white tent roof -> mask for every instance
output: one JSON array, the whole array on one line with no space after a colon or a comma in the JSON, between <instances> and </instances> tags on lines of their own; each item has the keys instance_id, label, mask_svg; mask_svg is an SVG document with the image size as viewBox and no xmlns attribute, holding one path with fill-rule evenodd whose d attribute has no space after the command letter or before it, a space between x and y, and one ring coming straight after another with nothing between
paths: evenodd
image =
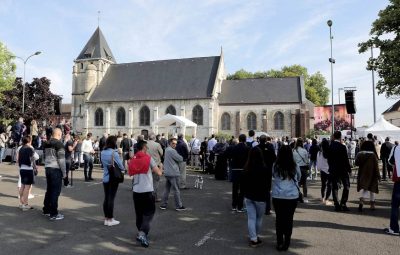
<instances>
[{"instance_id":1,"label":"white tent roof","mask_svg":"<svg viewBox=\"0 0 400 255\"><path fill-rule=\"evenodd\" d=\"M382 141L383 142L386 137L390 137L391 142L396 141L400 141L400 128L393 125L387 121L381 115L381 118L375 123L366 129L361 131L357 131L358 134L364 137L366 137L368 133L372 133L373 135L377 136L378 140Z\"/></svg>"},{"instance_id":2,"label":"white tent roof","mask_svg":"<svg viewBox=\"0 0 400 255\"><path fill-rule=\"evenodd\" d=\"M375 123L371 126L369 127L365 130L366 132L383 131L399 131L400 133L400 128L396 126L395 126L384 119L382 115L381 118Z\"/></svg>"},{"instance_id":3,"label":"white tent roof","mask_svg":"<svg viewBox=\"0 0 400 255\"><path fill-rule=\"evenodd\" d=\"M167 127L175 123L178 125L176 126L189 127L197 127L197 124L186 118L182 116L179 116L168 114L164 116L153 122L153 126L162 126Z\"/></svg>"}]
</instances>

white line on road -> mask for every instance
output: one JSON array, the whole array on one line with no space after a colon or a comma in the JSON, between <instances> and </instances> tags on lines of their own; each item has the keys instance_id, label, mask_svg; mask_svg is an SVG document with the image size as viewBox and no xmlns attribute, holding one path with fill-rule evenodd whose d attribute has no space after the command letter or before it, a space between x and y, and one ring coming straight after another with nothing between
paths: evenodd
<instances>
[{"instance_id":1,"label":"white line on road","mask_svg":"<svg viewBox=\"0 0 400 255\"><path fill-rule=\"evenodd\" d=\"M203 245L206 241L207 242L208 239L211 239L211 237L216 231L216 229L213 229L210 231L206 234L205 234L203 238L194 245L198 247L199 247Z\"/></svg>"}]
</instances>

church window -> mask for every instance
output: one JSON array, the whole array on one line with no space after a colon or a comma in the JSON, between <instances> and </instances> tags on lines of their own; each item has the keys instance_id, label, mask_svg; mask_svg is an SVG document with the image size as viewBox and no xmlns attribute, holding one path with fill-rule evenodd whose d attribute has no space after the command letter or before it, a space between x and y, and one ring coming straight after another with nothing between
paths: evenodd
<instances>
[{"instance_id":1,"label":"church window","mask_svg":"<svg viewBox=\"0 0 400 255\"><path fill-rule=\"evenodd\" d=\"M140 121L139 119L140 126L149 126L150 124L150 111L148 107L147 106L143 106L140 110L139 116L140 114Z\"/></svg>"},{"instance_id":2,"label":"church window","mask_svg":"<svg viewBox=\"0 0 400 255\"><path fill-rule=\"evenodd\" d=\"M103 126L103 110L100 108L98 108L95 112L95 126Z\"/></svg>"},{"instance_id":3,"label":"church window","mask_svg":"<svg viewBox=\"0 0 400 255\"><path fill-rule=\"evenodd\" d=\"M231 130L230 123L231 125L230 121L231 123L231 118L229 114L225 112L225 113L222 114L221 119L221 129L224 130Z\"/></svg>"},{"instance_id":4,"label":"church window","mask_svg":"<svg viewBox=\"0 0 400 255\"><path fill-rule=\"evenodd\" d=\"M83 114L82 113L82 105L80 103L79 108L79 115Z\"/></svg>"},{"instance_id":5,"label":"church window","mask_svg":"<svg viewBox=\"0 0 400 255\"><path fill-rule=\"evenodd\" d=\"M257 118L255 113L254 112L250 112L247 117L247 126L248 130L256 130L257 128Z\"/></svg>"},{"instance_id":6,"label":"church window","mask_svg":"<svg viewBox=\"0 0 400 255\"><path fill-rule=\"evenodd\" d=\"M199 105L197 105L193 108L192 113L192 121L198 125L203 125L203 110L201 106Z\"/></svg>"},{"instance_id":7,"label":"church window","mask_svg":"<svg viewBox=\"0 0 400 255\"><path fill-rule=\"evenodd\" d=\"M167 114L176 115L176 110L174 106L173 105L169 105L171 106L167 106L169 107L167 108L165 113Z\"/></svg>"},{"instance_id":8,"label":"church window","mask_svg":"<svg viewBox=\"0 0 400 255\"><path fill-rule=\"evenodd\" d=\"M117 111L116 118L117 126L125 126L125 117L126 119L125 109L122 107L120 107Z\"/></svg>"},{"instance_id":9,"label":"church window","mask_svg":"<svg viewBox=\"0 0 400 255\"><path fill-rule=\"evenodd\" d=\"M80 64L81 68L82 70L83 68L83 63Z\"/></svg>"},{"instance_id":10,"label":"church window","mask_svg":"<svg viewBox=\"0 0 400 255\"><path fill-rule=\"evenodd\" d=\"M283 130L284 128L284 117L283 113L278 111L274 115L274 129L277 130Z\"/></svg>"}]
</instances>

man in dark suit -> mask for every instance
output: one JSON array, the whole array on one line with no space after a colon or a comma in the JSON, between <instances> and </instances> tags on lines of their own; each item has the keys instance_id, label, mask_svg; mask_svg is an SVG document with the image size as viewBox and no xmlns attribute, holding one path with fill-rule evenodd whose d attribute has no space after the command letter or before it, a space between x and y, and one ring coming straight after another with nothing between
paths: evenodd
<instances>
[{"instance_id":1,"label":"man in dark suit","mask_svg":"<svg viewBox=\"0 0 400 255\"><path fill-rule=\"evenodd\" d=\"M231 160L231 166L232 170L231 174L232 188L232 210L240 213L243 212L243 204L244 196L242 188L242 182L244 167L247 161L248 153L250 148L246 144L246 135L242 134L239 137L239 143L234 146L229 148L226 153L227 154L227 158Z\"/></svg>"},{"instance_id":2,"label":"man in dark suit","mask_svg":"<svg viewBox=\"0 0 400 255\"><path fill-rule=\"evenodd\" d=\"M387 173L390 180L391 176L390 174L393 170L392 166L389 163L388 165L389 155L391 151L394 146L390 141L390 139L388 136L385 140L385 143L382 144L380 152L380 156L383 164L382 171L382 180L385 181L387 180Z\"/></svg>"},{"instance_id":3,"label":"man in dark suit","mask_svg":"<svg viewBox=\"0 0 400 255\"><path fill-rule=\"evenodd\" d=\"M341 143L341 131L335 131L333 135L333 140L332 140L329 148L328 161L330 175L332 179L332 190L333 198L335 206L335 211L349 211L348 206L347 208L346 204L348 200L350 185L350 177L351 169L348 157L346 146ZM342 198L339 204L338 197L338 192L340 183L343 187Z\"/></svg>"}]
</instances>

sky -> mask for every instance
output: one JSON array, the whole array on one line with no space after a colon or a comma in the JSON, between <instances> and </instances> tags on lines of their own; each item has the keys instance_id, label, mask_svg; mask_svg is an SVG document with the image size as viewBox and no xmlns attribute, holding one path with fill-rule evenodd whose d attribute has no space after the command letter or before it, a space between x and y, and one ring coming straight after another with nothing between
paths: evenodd
<instances>
[{"instance_id":1,"label":"sky","mask_svg":"<svg viewBox=\"0 0 400 255\"><path fill-rule=\"evenodd\" d=\"M373 121L372 84L372 73L366 70L366 62L370 56L370 53L359 54L357 44L368 39L372 23L378 16L378 12L389 4L389 0L245 0L241 1L231 0L169 0L93 0L89 1L71 0L0 0L0 40L14 55L25 58L37 51L43 51L40 55L32 57L26 64L26 80L30 81L35 77L48 77L52 82L51 88L52 92L63 96L63 103L71 103L72 73L73 62L96 29L99 24L117 62L121 63L168 59L213 56L219 55L222 47L224 52L226 71L232 73L242 68L251 72L279 69L283 66L299 64L308 68L309 73L321 72L327 80L327 87L331 87L329 27L326 20L332 20L333 56L336 61L333 69L334 103L338 103L338 88L357 86L356 99L357 113L355 117L356 126L371 125ZM383 95L376 96L377 120L382 112L397 101L388 99ZM17 76L23 77L23 62L17 59ZM344 103L344 92L340 91L340 101Z\"/></svg>"}]
</instances>

